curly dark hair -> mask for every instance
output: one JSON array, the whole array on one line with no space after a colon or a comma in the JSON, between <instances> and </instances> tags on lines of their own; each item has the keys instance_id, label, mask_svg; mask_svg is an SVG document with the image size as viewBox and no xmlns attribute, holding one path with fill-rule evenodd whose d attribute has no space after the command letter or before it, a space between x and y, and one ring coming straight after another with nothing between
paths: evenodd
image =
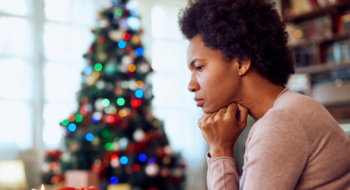
<instances>
[{"instance_id":1,"label":"curly dark hair","mask_svg":"<svg viewBox=\"0 0 350 190\"><path fill-rule=\"evenodd\" d=\"M275 7L276 3L268 3L263 0L199 0L195 1L190 1L188 5L179 12L179 24L182 32L187 39L190 40L197 35L201 36L205 46L222 52L224 60L228 62L235 58L242 60L250 59L251 63L258 71L262 75L275 84L281 85L286 84L290 75L294 73L294 62L292 58L291 53L287 46L288 34L285 30L286 26L282 21Z\"/></svg>"}]
</instances>

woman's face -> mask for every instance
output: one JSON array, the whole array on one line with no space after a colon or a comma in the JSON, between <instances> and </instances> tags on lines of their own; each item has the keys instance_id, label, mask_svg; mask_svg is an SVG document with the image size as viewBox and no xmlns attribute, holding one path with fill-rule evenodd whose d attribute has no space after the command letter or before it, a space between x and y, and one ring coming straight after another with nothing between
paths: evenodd
<instances>
[{"instance_id":1,"label":"woman's face","mask_svg":"<svg viewBox=\"0 0 350 190\"><path fill-rule=\"evenodd\" d=\"M233 102L237 102L239 100L238 96L241 85L241 79L239 73L239 64L236 58L229 63L228 63L223 60L223 56L221 52L217 50L213 50L210 48L205 46L201 38L198 34L190 42L187 53L187 58L188 66L192 73L191 75L191 79L188 86L188 90L195 93L195 99L198 107L201 107L205 113L212 113L217 111Z\"/></svg>"}]
</instances>

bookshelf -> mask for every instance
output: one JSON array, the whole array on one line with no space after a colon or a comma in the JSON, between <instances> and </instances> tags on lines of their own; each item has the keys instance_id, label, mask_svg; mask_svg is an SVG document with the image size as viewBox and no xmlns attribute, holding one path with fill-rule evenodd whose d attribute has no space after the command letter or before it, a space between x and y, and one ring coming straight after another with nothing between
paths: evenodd
<instances>
[{"instance_id":1,"label":"bookshelf","mask_svg":"<svg viewBox=\"0 0 350 190\"><path fill-rule=\"evenodd\" d=\"M348 23L343 21L344 15L350 18L350 0L338 0L331 3L320 5L321 0L284 0L280 0L282 21L286 23L287 27L291 25L291 30L288 31L292 41L289 47L293 53L293 57L296 63L295 74L305 74L309 77L308 89L302 93L313 97L321 102L337 120L350 120L350 29L343 30ZM301 31L302 37L295 35L297 30ZM343 50L345 45L347 49ZM328 0L322 0L325 1L331 2Z\"/></svg>"},{"instance_id":2,"label":"bookshelf","mask_svg":"<svg viewBox=\"0 0 350 190\"><path fill-rule=\"evenodd\" d=\"M308 20L325 15L335 15L339 12L350 8L350 1L345 1L347 0L339 2L338 3L314 10L310 12L294 16L287 16L286 14L282 14L283 20L283 22L300 23L300 22ZM287 8L287 0L282 0L282 10L286 10Z\"/></svg>"},{"instance_id":3,"label":"bookshelf","mask_svg":"<svg viewBox=\"0 0 350 190\"><path fill-rule=\"evenodd\" d=\"M332 70L339 69L350 68L350 62L346 63L338 64L333 63L323 64L319 64L310 66L302 67L296 67L295 72L298 74L314 74L323 72L327 72ZM350 94L349 95L350 97Z\"/></svg>"}]
</instances>

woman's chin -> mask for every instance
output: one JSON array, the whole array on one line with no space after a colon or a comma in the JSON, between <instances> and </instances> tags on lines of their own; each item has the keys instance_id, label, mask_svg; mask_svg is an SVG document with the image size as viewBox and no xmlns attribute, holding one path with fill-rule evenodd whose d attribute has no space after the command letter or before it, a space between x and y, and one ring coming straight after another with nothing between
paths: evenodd
<instances>
[{"instance_id":1,"label":"woman's chin","mask_svg":"<svg viewBox=\"0 0 350 190\"><path fill-rule=\"evenodd\" d=\"M203 106L202 109L205 114L218 112L220 109L221 108L215 108Z\"/></svg>"}]
</instances>

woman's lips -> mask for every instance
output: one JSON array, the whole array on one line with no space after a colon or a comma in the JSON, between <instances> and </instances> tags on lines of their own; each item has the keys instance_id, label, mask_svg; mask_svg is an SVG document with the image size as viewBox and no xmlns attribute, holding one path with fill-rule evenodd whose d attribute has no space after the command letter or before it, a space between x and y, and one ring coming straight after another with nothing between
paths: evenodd
<instances>
[{"instance_id":1,"label":"woman's lips","mask_svg":"<svg viewBox=\"0 0 350 190\"><path fill-rule=\"evenodd\" d=\"M201 107L203 105L204 101L204 99L200 99L196 98L194 99L196 102L197 107Z\"/></svg>"}]
</instances>

